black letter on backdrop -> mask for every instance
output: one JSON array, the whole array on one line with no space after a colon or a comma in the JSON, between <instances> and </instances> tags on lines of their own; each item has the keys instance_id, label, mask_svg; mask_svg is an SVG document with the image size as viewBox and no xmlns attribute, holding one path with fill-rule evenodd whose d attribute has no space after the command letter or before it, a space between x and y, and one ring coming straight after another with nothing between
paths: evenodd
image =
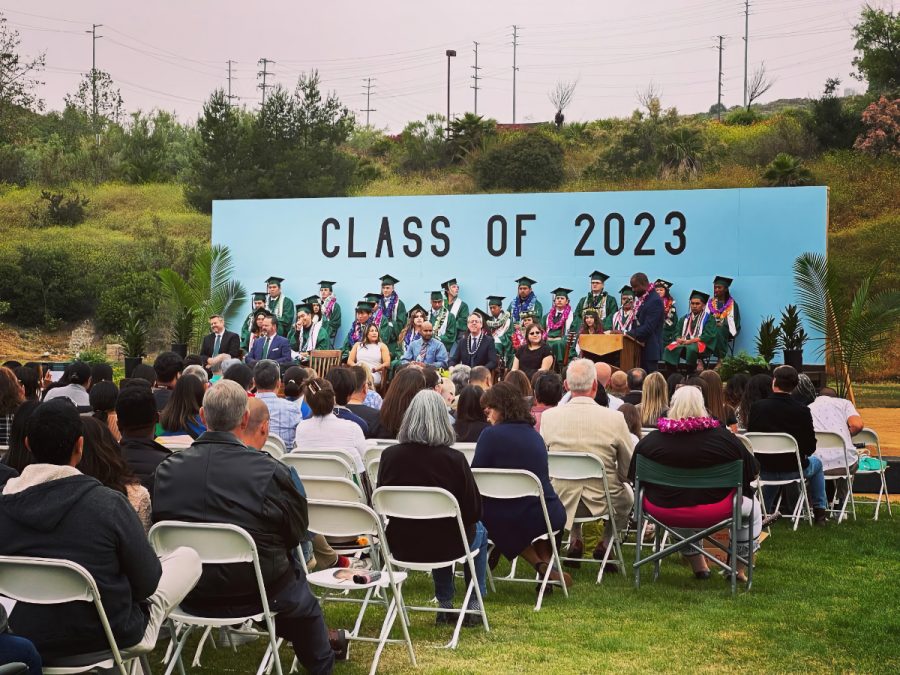
<instances>
[{"instance_id":1,"label":"black letter on backdrop","mask_svg":"<svg viewBox=\"0 0 900 675\"><path fill-rule=\"evenodd\" d=\"M450 239L448 235L438 231L437 226L440 224L449 229L450 223L448 219L444 216L437 216L432 220L431 227L432 236L437 240L442 241L444 245L443 249L439 249L436 245L432 244L431 249L433 254L437 257L444 257L450 252Z\"/></svg>"},{"instance_id":2,"label":"black letter on backdrop","mask_svg":"<svg viewBox=\"0 0 900 675\"><path fill-rule=\"evenodd\" d=\"M388 257L394 258L389 221L388 217L386 215L382 220L375 254L377 258L381 257L382 246L386 241L388 253Z\"/></svg>"},{"instance_id":3,"label":"black letter on backdrop","mask_svg":"<svg viewBox=\"0 0 900 675\"><path fill-rule=\"evenodd\" d=\"M678 240L678 245L674 247L671 243L666 242L665 247L668 252L673 255L678 255L685 251L686 245L686 218L682 212L674 211L667 214L665 221L666 225L671 225L673 220L677 220L678 224L672 233Z\"/></svg>"},{"instance_id":4,"label":"black letter on backdrop","mask_svg":"<svg viewBox=\"0 0 900 675\"><path fill-rule=\"evenodd\" d=\"M642 222L646 222L648 225L634 250L634 256L642 256L655 255L655 249L651 248L643 248L651 234L655 226L655 220L651 213L643 212L636 216L634 224L639 227Z\"/></svg>"},{"instance_id":5,"label":"black letter on backdrop","mask_svg":"<svg viewBox=\"0 0 900 675\"><path fill-rule=\"evenodd\" d=\"M487 227L487 244L488 252L493 256L498 257L504 254L507 246L507 223L504 217L498 215L494 215L488 220ZM502 227L501 243L499 249L494 248L493 243L494 223L500 223Z\"/></svg>"},{"instance_id":6,"label":"black letter on backdrop","mask_svg":"<svg viewBox=\"0 0 900 675\"><path fill-rule=\"evenodd\" d=\"M575 249L574 255L588 257L596 255L594 249L585 248L585 245L588 241L592 233L595 223L593 218L590 214L584 213L576 218L575 223L576 227L580 227L583 223L587 225L587 229L577 245Z\"/></svg>"},{"instance_id":7,"label":"black letter on backdrop","mask_svg":"<svg viewBox=\"0 0 900 675\"><path fill-rule=\"evenodd\" d=\"M340 250L339 246L329 249L328 246L328 234L327 229L329 225L334 226L335 230L340 231L340 223L334 218L328 218L322 223L321 244L322 254L329 258L335 257L339 254Z\"/></svg>"},{"instance_id":8,"label":"black letter on backdrop","mask_svg":"<svg viewBox=\"0 0 900 675\"><path fill-rule=\"evenodd\" d=\"M348 219L349 223L348 244L349 252L347 257L354 258L366 258L366 251L355 251L353 247L354 245L354 231L355 225L353 216Z\"/></svg>"},{"instance_id":9,"label":"black letter on backdrop","mask_svg":"<svg viewBox=\"0 0 900 675\"><path fill-rule=\"evenodd\" d=\"M516 257L521 257L522 253L522 240L526 234L526 231L523 225L525 221L536 221L536 214L517 214L516 219Z\"/></svg>"},{"instance_id":10,"label":"black letter on backdrop","mask_svg":"<svg viewBox=\"0 0 900 675\"><path fill-rule=\"evenodd\" d=\"M618 255L622 253L625 244L624 219L621 214L613 212L608 215L604 222L604 247L608 255ZM615 248L611 244L611 226L614 221L618 223L618 244Z\"/></svg>"},{"instance_id":11,"label":"black letter on backdrop","mask_svg":"<svg viewBox=\"0 0 900 675\"><path fill-rule=\"evenodd\" d=\"M403 228L405 237L410 240L415 242L415 248L412 248L407 245L403 245L403 250L406 255L410 257L416 257L421 253L422 247L422 241L420 236L410 230L410 225L415 225L416 228L421 229L422 223L418 217L413 216L407 218L404 222Z\"/></svg>"}]
</instances>

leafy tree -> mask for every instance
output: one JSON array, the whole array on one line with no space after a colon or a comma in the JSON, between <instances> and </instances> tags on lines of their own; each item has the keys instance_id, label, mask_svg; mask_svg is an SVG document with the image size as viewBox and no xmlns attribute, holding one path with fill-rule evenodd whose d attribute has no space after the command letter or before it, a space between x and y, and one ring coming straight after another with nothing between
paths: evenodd
<instances>
[{"instance_id":1,"label":"leafy tree","mask_svg":"<svg viewBox=\"0 0 900 675\"><path fill-rule=\"evenodd\" d=\"M869 105L863 113L862 120L867 129L855 142L854 148L875 156L889 155L900 156L900 98L890 101L883 96L878 101Z\"/></svg>"},{"instance_id":2,"label":"leafy tree","mask_svg":"<svg viewBox=\"0 0 900 675\"><path fill-rule=\"evenodd\" d=\"M718 116L727 111L726 105L718 102L710 106L708 113L710 116L714 115Z\"/></svg>"},{"instance_id":3,"label":"leafy tree","mask_svg":"<svg viewBox=\"0 0 900 675\"><path fill-rule=\"evenodd\" d=\"M154 272L146 271L122 270L109 279L100 292L95 318L100 329L110 333L121 333L125 327L130 312L135 312L138 316L149 318L155 315L160 295L160 283Z\"/></svg>"},{"instance_id":4,"label":"leafy tree","mask_svg":"<svg viewBox=\"0 0 900 675\"><path fill-rule=\"evenodd\" d=\"M749 126L761 120L763 116L755 110L742 108L737 108L728 113L725 117L724 124L732 125Z\"/></svg>"},{"instance_id":5,"label":"leafy tree","mask_svg":"<svg viewBox=\"0 0 900 675\"><path fill-rule=\"evenodd\" d=\"M805 167L801 159L792 156L786 153L779 153L766 168L762 176L769 186L782 187L800 186L810 184L813 179L811 171Z\"/></svg>"},{"instance_id":6,"label":"leafy tree","mask_svg":"<svg viewBox=\"0 0 900 675\"><path fill-rule=\"evenodd\" d=\"M868 82L868 91L872 94L895 94L900 92L900 13L874 8L868 4L861 12L859 23L854 27L853 34L856 39L854 47L859 54L851 61L857 70L855 77Z\"/></svg>"},{"instance_id":7,"label":"leafy tree","mask_svg":"<svg viewBox=\"0 0 900 675\"><path fill-rule=\"evenodd\" d=\"M828 78L826 82L823 96L813 101L810 110L810 114L804 121L805 128L817 141L820 147L825 150L850 148L861 130L860 120L844 105L844 101L835 93L841 82L839 78Z\"/></svg>"},{"instance_id":8,"label":"leafy tree","mask_svg":"<svg viewBox=\"0 0 900 675\"><path fill-rule=\"evenodd\" d=\"M516 136L509 140L493 147L477 159L474 166L477 181L481 189L510 189L515 191L530 190L551 190L559 187L564 178L563 149L561 143L556 139L544 133L533 132Z\"/></svg>"},{"instance_id":9,"label":"leafy tree","mask_svg":"<svg viewBox=\"0 0 900 675\"><path fill-rule=\"evenodd\" d=\"M668 177L693 178L700 174L705 158L711 155L709 142L701 126L682 124L666 132L662 145L659 151L661 163L661 174Z\"/></svg>"},{"instance_id":10,"label":"leafy tree","mask_svg":"<svg viewBox=\"0 0 900 675\"><path fill-rule=\"evenodd\" d=\"M20 56L18 52L21 41L17 31L8 27L6 18L0 15L0 141L9 141L14 139L21 125L23 111L43 110L43 101L36 95L36 88L43 83L36 79L37 73L43 69L45 64L45 52L30 58Z\"/></svg>"},{"instance_id":11,"label":"leafy tree","mask_svg":"<svg viewBox=\"0 0 900 675\"><path fill-rule=\"evenodd\" d=\"M187 160L187 148L189 140L189 131L179 124L172 114L164 111L157 111L147 116L139 111L131 115L132 122L124 132L122 140L120 172L123 178L129 183L161 182L175 178L183 168Z\"/></svg>"},{"instance_id":12,"label":"leafy tree","mask_svg":"<svg viewBox=\"0 0 900 675\"><path fill-rule=\"evenodd\" d=\"M78 109L90 119L95 133L101 133L111 122L118 125L121 121L124 103L120 90L116 88L110 74L104 71L93 69L82 77L75 93L64 98L66 105L70 105ZM96 119L94 116L96 94Z\"/></svg>"},{"instance_id":13,"label":"leafy tree","mask_svg":"<svg viewBox=\"0 0 900 675\"><path fill-rule=\"evenodd\" d=\"M449 160L448 148L445 140L446 118L439 114L428 114L424 121L415 121L408 123L401 133L399 139L399 170L403 172L425 171L445 166Z\"/></svg>"}]
</instances>

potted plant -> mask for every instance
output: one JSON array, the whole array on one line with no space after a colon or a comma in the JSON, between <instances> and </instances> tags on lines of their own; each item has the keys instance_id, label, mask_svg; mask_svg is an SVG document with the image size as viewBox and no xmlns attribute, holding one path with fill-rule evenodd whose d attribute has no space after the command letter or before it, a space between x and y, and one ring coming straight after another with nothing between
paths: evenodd
<instances>
[{"instance_id":1,"label":"potted plant","mask_svg":"<svg viewBox=\"0 0 900 675\"><path fill-rule=\"evenodd\" d=\"M759 327L755 342L758 354L764 359L767 364L773 361L780 342L780 328L775 323L774 317L768 315L761 323Z\"/></svg>"},{"instance_id":2,"label":"potted plant","mask_svg":"<svg viewBox=\"0 0 900 675\"><path fill-rule=\"evenodd\" d=\"M134 368L142 362L142 358L146 355L148 336L148 327L145 321L133 312L129 312L128 316L123 325L122 336L123 348L125 356L125 377L131 377Z\"/></svg>"},{"instance_id":3,"label":"potted plant","mask_svg":"<svg viewBox=\"0 0 900 675\"><path fill-rule=\"evenodd\" d=\"M803 329L799 309L793 305L788 305L782 313L779 326L780 334L780 346L783 351L785 365L792 365L798 372L802 371L803 361L803 348L809 337Z\"/></svg>"},{"instance_id":4,"label":"potted plant","mask_svg":"<svg viewBox=\"0 0 900 675\"><path fill-rule=\"evenodd\" d=\"M744 373L752 375L768 371L768 363L762 356L750 356L746 351L742 351L735 355L726 357L722 359L717 369L722 380L726 381L738 373Z\"/></svg>"},{"instance_id":5,"label":"potted plant","mask_svg":"<svg viewBox=\"0 0 900 675\"><path fill-rule=\"evenodd\" d=\"M171 350L184 358L187 354L188 345L192 340L194 333L195 310L190 307L181 307L176 315L172 330L172 339Z\"/></svg>"}]
</instances>

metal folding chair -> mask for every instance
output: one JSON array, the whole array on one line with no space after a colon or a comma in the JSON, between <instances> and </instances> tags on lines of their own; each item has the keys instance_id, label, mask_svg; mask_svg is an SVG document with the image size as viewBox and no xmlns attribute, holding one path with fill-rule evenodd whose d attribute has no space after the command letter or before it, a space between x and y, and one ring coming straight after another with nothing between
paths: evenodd
<instances>
[{"instance_id":1,"label":"metal folding chair","mask_svg":"<svg viewBox=\"0 0 900 675\"><path fill-rule=\"evenodd\" d=\"M837 514L837 522L839 523L847 517L846 510L849 501L853 517L856 521L856 507L853 495L853 474L851 474L849 460L845 446L844 440L839 434L831 432L820 432L815 432L817 444L817 450L839 448L843 457L844 474L840 475L832 475L825 473L824 477L827 482L835 482L835 497L829 505L828 511L832 514ZM845 481L847 492L842 501L837 495L837 484L841 481Z\"/></svg>"},{"instance_id":2,"label":"metal folding chair","mask_svg":"<svg viewBox=\"0 0 900 675\"><path fill-rule=\"evenodd\" d=\"M778 498L774 506L774 511L778 511L783 497L783 490L785 486L794 484L798 486L800 496L791 515L793 522L793 529L796 530L804 514L809 524L812 525L812 514L798 446L796 441L791 435L784 433L770 433L748 432L743 436L752 446L754 455L793 455L797 468L797 476L793 478L775 480L762 478L762 473L758 481L760 492L767 485L775 486L779 488ZM766 516L765 499L760 499L761 507Z\"/></svg>"},{"instance_id":3,"label":"metal folding chair","mask_svg":"<svg viewBox=\"0 0 900 675\"><path fill-rule=\"evenodd\" d=\"M345 459L338 456L304 451L288 453L281 458L281 462L295 469L300 476L317 477L344 478L359 485L359 477L353 465L348 463Z\"/></svg>"},{"instance_id":4,"label":"metal folding chair","mask_svg":"<svg viewBox=\"0 0 900 675\"><path fill-rule=\"evenodd\" d=\"M857 475L878 473L880 478L880 486L876 504L874 520L878 520L881 501L883 495L890 517L892 517L890 498L885 477L886 463L883 461L878 434L872 428L864 428L850 439L856 444L864 444L867 448L871 446L875 448L880 468L876 470L872 469L858 469Z\"/></svg>"},{"instance_id":5,"label":"metal folding chair","mask_svg":"<svg viewBox=\"0 0 900 675\"><path fill-rule=\"evenodd\" d=\"M456 442L451 447L463 453L466 457L468 463L470 467L474 458L476 443L470 442Z\"/></svg>"}]
</instances>

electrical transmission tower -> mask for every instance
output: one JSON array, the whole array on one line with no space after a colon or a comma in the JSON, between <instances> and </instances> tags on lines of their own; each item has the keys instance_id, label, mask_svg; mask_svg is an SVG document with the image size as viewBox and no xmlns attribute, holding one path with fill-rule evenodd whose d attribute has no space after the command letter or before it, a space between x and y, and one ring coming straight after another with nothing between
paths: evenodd
<instances>
[{"instance_id":1,"label":"electrical transmission tower","mask_svg":"<svg viewBox=\"0 0 900 675\"><path fill-rule=\"evenodd\" d=\"M274 74L268 70L268 65L277 63L274 61L266 58L262 58L257 62L262 68L262 70L258 71L257 76L262 78L261 82L258 86L262 92L262 104L265 105L266 93L268 88L271 88L275 85L267 84L267 78L270 76L274 76Z\"/></svg>"},{"instance_id":2,"label":"electrical transmission tower","mask_svg":"<svg viewBox=\"0 0 900 675\"><path fill-rule=\"evenodd\" d=\"M370 113L378 110L371 108L370 99L372 90L375 86L373 84L374 78L369 77L363 81L367 84L363 85L366 91L366 107L360 111L366 113L366 127L370 127Z\"/></svg>"},{"instance_id":3,"label":"electrical transmission tower","mask_svg":"<svg viewBox=\"0 0 900 675\"><path fill-rule=\"evenodd\" d=\"M232 69L232 65L236 63L235 61L229 59L227 62L228 75L227 82L228 80L227 100L229 105L233 104L232 103L233 99L237 98L237 96L232 95L232 80L237 78L233 78Z\"/></svg>"},{"instance_id":4,"label":"electrical transmission tower","mask_svg":"<svg viewBox=\"0 0 900 675\"><path fill-rule=\"evenodd\" d=\"M516 124L516 75L518 70L517 63L518 32L521 28L517 25L513 25L513 67L512 65L513 73L513 87L512 110L512 123Z\"/></svg>"},{"instance_id":5,"label":"electrical transmission tower","mask_svg":"<svg viewBox=\"0 0 900 675\"><path fill-rule=\"evenodd\" d=\"M478 65L478 51L479 43L474 41L474 50L475 62L473 67L474 73L472 77L474 81L474 85L470 88L474 88L474 114L477 115L478 109L478 95L479 85L478 83L481 78L478 71L481 69Z\"/></svg>"}]
</instances>

